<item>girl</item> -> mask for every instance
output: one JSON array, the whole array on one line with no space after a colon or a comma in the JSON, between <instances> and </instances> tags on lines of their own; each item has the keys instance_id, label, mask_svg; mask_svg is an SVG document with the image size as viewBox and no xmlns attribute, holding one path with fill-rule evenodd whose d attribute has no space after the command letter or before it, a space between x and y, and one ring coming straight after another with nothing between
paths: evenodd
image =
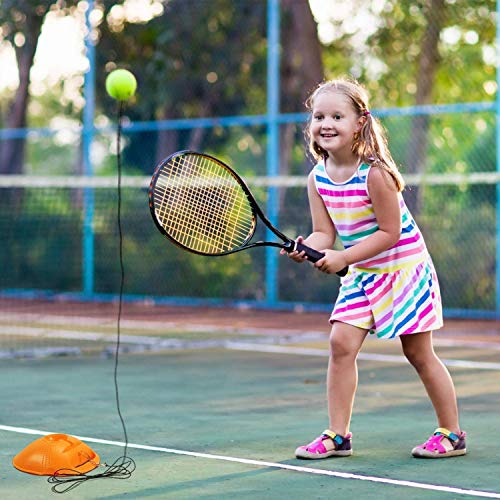
<instances>
[{"instance_id":1,"label":"girl","mask_svg":"<svg viewBox=\"0 0 500 500\"><path fill-rule=\"evenodd\" d=\"M401 194L404 182L388 149L384 130L369 110L366 91L356 82L342 79L322 83L306 101L311 114L308 132L311 152L317 161L308 178L308 193L314 231L304 240L300 235L297 240L325 253L325 257L313 265L319 270L330 275L349 265L349 273L342 279L338 297L331 316L330 354L327 377L329 428L308 445L298 447L295 453L298 458L313 459L352 455L350 424L353 403L358 379L356 358L369 331L384 339L399 337L404 354L420 376L435 410L439 427L427 441L411 450L414 457L441 458L466 454L465 433L460 429L455 391L450 374L432 349L432 330L442 327L442 309L437 277L421 233L408 210ZM307 260L303 253L294 252L287 255L298 263ZM331 250L337 233L345 250Z\"/></svg>"}]
</instances>

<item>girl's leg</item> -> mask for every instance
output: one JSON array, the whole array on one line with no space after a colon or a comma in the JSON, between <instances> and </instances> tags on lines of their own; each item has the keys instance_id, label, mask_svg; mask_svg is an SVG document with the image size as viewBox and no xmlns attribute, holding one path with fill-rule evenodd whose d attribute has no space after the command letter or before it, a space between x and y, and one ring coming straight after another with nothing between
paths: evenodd
<instances>
[{"instance_id":1,"label":"girl's leg","mask_svg":"<svg viewBox=\"0 0 500 500\"><path fill-rule=\"evenodd\" d=\"M439 427L443 427L455 433L460 434L460 429L458 415L457 400L454 385L448 370L437 356L433 349L431 332L425 332L409 335L405 335L400 337L404 354L416 370L422 381L436 413Z\"/></svg>"},{"instance_id":2,"label":"girl's leg","mask_svg":"<svg viewBox=\"0 0 500 500\"><path fill-rule=\"evenodd\" d=\"M345 436L349 430L353 404L358 380L358 375L356 359L368 331L340 322L335 322L332 327L330 339L330 355L327 376L327 392L329 423L329 429L338 434Z\"/></svg>"},{"instance_id":3,"label":"girl's leg","mask_svg":"<svg viewBox=\"0 0 500 500\"><path fill-rule=\"evenodd\" d=\"M319 437L308 445L298 447L295 452L297 458L315 459L326 458L330 456L348 456L352 454L351 435L348 433L358 377L356 359L368 331L339 322L335 322L332 328L330 339L330 353L327 376L327 393L329 420L329 428Z\"/></svg>"}]
</instances>

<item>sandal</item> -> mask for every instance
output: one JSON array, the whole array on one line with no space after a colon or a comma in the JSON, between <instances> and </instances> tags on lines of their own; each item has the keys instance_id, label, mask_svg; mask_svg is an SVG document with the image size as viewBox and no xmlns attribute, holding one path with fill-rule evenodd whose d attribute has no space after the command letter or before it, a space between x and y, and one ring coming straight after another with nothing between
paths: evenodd
<instances>
[{"instance_id":1,"label":"sandal","mask_svg":"<svg viewBox=\"0 0 500 500\"><path fill-rule=\"evenodd\" d=\"M352 433L349 433L345 436L341 436L327 429L316 439L307 445L298 447L295 451L295 457L303 459L320 459L327 458L331 456L348 456L352 455L352 450L351 443Z\"/></svg>"},{"instance_id":2,"label":"sandal","mask_svg":"<svg viewBox=\"0 0 500 500\"><path fill-rule=\"evenodd\" d=\"M430 438L424 443L412 449L412 453L413 457L420 458L441 458L464 455L466 454L466 440L465 442L466 432L460 432L460 434L456 434L445 428L438 428Z\"/></svg>"}]
</instances>

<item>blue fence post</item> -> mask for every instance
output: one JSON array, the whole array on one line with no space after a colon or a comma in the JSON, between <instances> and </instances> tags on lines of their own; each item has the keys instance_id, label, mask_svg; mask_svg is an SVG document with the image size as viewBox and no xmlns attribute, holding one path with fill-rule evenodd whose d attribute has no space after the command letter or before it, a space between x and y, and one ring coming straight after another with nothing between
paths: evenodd
<instances>
[{"instance_id":1,"label":"blue fence post","mask_svg":"<svg viewBox=\"0 0 500 500\"><path fill-rule=\"evenodd\" d=\"M279 126L278 117L279 113L280 85L279 77L280 63L280 9L279 0L268 0L267 7L267 34L268 38L267 55L267 170L267 176L276 176L279 172ZM266 252L266 302L270 305L275 304L278 299L278 261L279 255L275 248L267 247ZM268 187L267 216L273 224L278 225L279 196L278 187ZM268 238L273 236L268 230Z\"/></svg>"},{"instance_id":2,"label":"blue fence post","mask_svg":"<svg viewBox=\"0 0 500 500\"><path fill-rule=\"evenodd\" d=\"M95 47L92 38L92 31L91 14L94 8L94 0L88 0L88 5L85 18L86 24L85 48L89 66L88 70L84 76L84 94L85 104L83 112L82 135L82 152L83 172L85 176L93 176L93 167L91 159L91 149L93 140L94 132L95 88ZM86 297L94 294L94 229L93 225L94 213L94 193L93 188L84 188L83 197L83 228L82 251L82 271L83 293Z\"/></svg>"}]
</instances>

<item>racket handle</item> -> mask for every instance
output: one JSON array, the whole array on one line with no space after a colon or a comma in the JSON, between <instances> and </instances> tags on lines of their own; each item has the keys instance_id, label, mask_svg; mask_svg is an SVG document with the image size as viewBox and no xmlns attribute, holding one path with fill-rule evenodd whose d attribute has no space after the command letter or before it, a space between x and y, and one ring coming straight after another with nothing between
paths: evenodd
<instances>
[{"instance_id":1,"label":"racket handle","mask_svg":"<svg viewBox=\"0 0 500 500\"><path fill-rule=\"evenodd\" d=\"M320 252L300 243L295 243L294 248L291 249L291 251L304 252L310 262L314 263L323 258L325 255L324 253Z\"/></svg>"},{"instance_id":2,"label":"racket handle","mask_svg":"<svg viewBox=\"0 0 500 500\"><path fill-rule=\"evenodd\" d=\"M339 277L343 277L344 276L348 273L349 269L349 268L347 265L346 267L342 269L336 273Z\"/></svg>"},{"instance_id":3,"label":"racket handle","mask_svg":"<svg viewBox=\"0 0 500 500\"><path fill-rule=\"evenodd\" d=\"M310 262L314 263L316 262L325 256L325 254L300 243L296 243L295 248L290 251L296 250L298 252L304 252ZM338 276L342 277L346 275L349 269L346 267L336 273Z\"/></svg>"}]
</instances>

